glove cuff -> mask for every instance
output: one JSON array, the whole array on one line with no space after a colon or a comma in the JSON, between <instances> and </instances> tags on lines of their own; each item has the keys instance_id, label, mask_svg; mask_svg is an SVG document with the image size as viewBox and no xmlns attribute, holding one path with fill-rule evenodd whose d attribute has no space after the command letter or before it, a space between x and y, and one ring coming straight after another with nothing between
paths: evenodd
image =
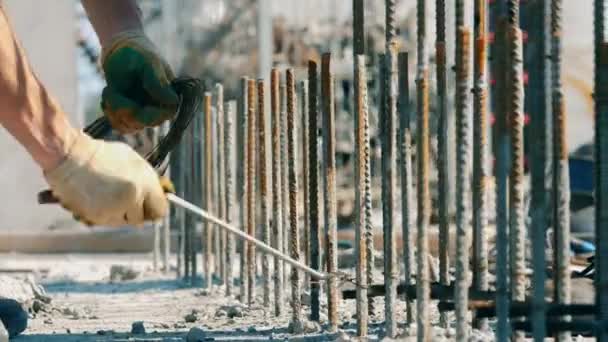
<instances>
[{"instance_id":1,"label":"glove cuff","mask_svg":"<svg viewBox=\"0 0 608 342\"><path fill-rule=\"evenodd\" d=\"M108 43L102 46L101 61L102 66L104 65L107 58L110 55L115 51L127 45L131 45L137 47L147 50L157 52L157 49L153 43L149 39L142 30L136 30L129 30L121 32L117 34L110 39Z\"/></svg>"},{"instance_id":2,"label":"glove cuff","mask_svg":"<svg viewBox=\"0 0 608 342\"><path fill-rule=\"evenodd\" d=\"M51 186L53 183L60 182L70 177L74 170L79 169L89 163L90 161L95 155L101 145L99 144L93 144L93 139L83 132L79 131L68 151L64 160L55 168L45 172L44 175Z\"/></svg>"}]
</instances>

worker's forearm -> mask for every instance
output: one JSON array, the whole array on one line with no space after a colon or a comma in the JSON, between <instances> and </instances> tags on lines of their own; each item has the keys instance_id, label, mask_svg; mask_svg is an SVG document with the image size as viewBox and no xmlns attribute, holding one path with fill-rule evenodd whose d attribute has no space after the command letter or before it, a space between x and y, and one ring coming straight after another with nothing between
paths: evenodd
<instances>
[{"instance_id":1,"label":"worker's forearm","mask_svg":"<svg viewBox=\"0 0 608 342\"><path fill-rule=\"evenodd\" d=\"M141 20L141 12L135 0L82 0L81 2L100 40L103 47L113 37L118 33L128 30L143 30Z\"/></svg>"},{"instance_id":2,"label":"worker's forearm","mask_svg":"<svg viewBox=\"0 0 608 342\"><path fill-rule=\"evenodd\" d=\"M57 102L48 92L33 73L22 48L16 39L3 8L0 5L0 124L23 145L37 163L45 170L53 169L65 156L76 134L75 130L70 124Z\"/></svg>"}]
</instances>

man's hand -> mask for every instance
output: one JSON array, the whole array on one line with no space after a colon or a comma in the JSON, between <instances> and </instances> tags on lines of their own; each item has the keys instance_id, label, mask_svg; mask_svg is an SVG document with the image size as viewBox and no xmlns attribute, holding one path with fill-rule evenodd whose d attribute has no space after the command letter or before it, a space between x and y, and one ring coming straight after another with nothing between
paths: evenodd
<instances>
[{"instance_id":1,"label":"man's hand","mask_svg":"<svg viewBox=\"0 0 608 342\"><path fill-rule=\"evenodd\" d=\"M102 56L102 64L107 83L102 94L102 108L114 128L124 134L135 132L143 128L156 126L175 115L178 100L178 96L170 86L174 76L168 64L160 55L156 48L140 30L121 32L111 39L107 46L104 46Z\"/></svg>"},{"instance_id":2,"label":"man's hand","mask_svg":"<svg viewBox=\"0 0 608 342\"><path fill-rule=\"evenodd\" d=\"M160 219L168 213L168 202L165 195L165 191L173 191L171 183L162 184L154 169L140 156L126 144L92 139L83 133L79 133L65 160L55 168L44 173L54 195L66 209L71 211L77 219L89 224L114 226L129 225L139 225L146 221Z\"/></svg>"}]
</instances>

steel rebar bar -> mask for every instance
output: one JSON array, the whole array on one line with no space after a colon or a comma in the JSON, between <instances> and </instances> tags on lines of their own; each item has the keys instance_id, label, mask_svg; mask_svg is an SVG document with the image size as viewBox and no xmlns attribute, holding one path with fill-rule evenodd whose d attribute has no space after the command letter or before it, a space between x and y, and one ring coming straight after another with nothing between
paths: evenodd
<instances>
[{"instance_id":1,"label":"steel rebar bar","mask_svg":"<svg viewBox=\"0 0 608 342\"><path fill-rule=\"evenodd\" d=\"M204 133L205 141L204 146L205 150L204 163L204 179L203 202L203 208L211 213L212 209L212 195L213 181L212 164L213 160L212 145L212 98L210 93L204 93L204 119L205 117ZM204 286L209 289L213 282L213 275L211 271L212 267L213 235L213 230L209 222L203 223L202 238L202 243L204 252L203 265Z\"/></svg>"},{"instance_id":2,"label":"steel rebar bar","mask_svg":"<svg viewBox=\"0 0 608 342\"><path fill-rule=\"evenodd\" d=\"M553 178L554 242L554 264L555 302L559 304L570 304L571 296L570 269L570 186L566 129L566 115L562 89L561 72L561 55L562 15L563 5L561 0L551 0L551 51L552 61L551 65L552 89L553 135ZM567 330L556 335L558 342L571 342L571 334ZM565 321L571 320L567 315L561 318Z\"/></svg>"},{"instance_id":3,"label":"steel rebar bar","mask_svg":"<svg viewBox=\"0 0 608 342\"><path fill-rule=\"evenodd\" d=\"M239 215L239 223L242 231L246 233L248 216L247 209L247 197L246 197L248 185L247 179L248 161L248 147L247 143L248 123L248 78L243 76L240 80L238 109L237 136L237 182L238 198L240 210ZM247 264L248 244L240 240L239 245L240 270L239 268L240 288L240 301L244 303L248 297L248 266Z\"/></svg>"},{"instance_id":4,"label":"steel rebar bar","mask_svg":"<svg viewBox=\"0 0 608 342\"><path fill-rule=\"evenodd\" d=\"M225 177L225 219L228 224L233 224L235 219L234 200L234 175L235 175L233 163L234 159L233 153L234 149L233 126L233 119L235 115L235 101L229 101L226 108L224 129L225 129L224 137L225 139L224 145ZM226 267L225 272L226 277L225 282L226 287L225 292L226 296L231 296L233 292L234 272L233 268L235 251L234 238L231 234L227 234L226 241L226 246L225 263Z\"/></svg>"},{"instance_id":5,"label":"steel rebar bar","mask_svg":"<svg viewBox=\"0 0 608 342\"><path fill-rule=\"evenodd\" d=\"M223 219L226 219L225 207L225 167L224 144L224 90L222 85L219 83L215 85L216 97L216 140L216 162L217 194L217 202L218 204L216 208L218 216ZM217 235L220 247L217 251L216 258L219 269L219 278L221 283L225 285L227 277L226 275L225 268L226 268L224 254L226 250L226 243L227 233L223 232Z\"/></svg>"},{"instance_id":6,"label":"steel rebar bar","mask_svg":"<svg viewBox=\"0 0 608 342\"><path fill-rule=\"evenodd\" d=\"M417 241L417 275L416 279L417 291L417 340L421 342L431 340L430 331L429 316L427 308L430 302L430 297L428 254L428 234L430 216L429 171L429 95L427 37L427 25L428 5L426 0L417 0L417 52L418 56L417 69L417 129L418 133L417 142Z\"/></svg>"},{"instance_id":7,"label":"steel rebar bar","mask_svg":"<svg viewBox=\"0 0 608 342\"><path fill-rule=\"evenodd\" d=\"M456 247L455 270L455 291L456 341L467 341L469 334L467 315L468 308L469 270L469 255L468 234L471 230L470 223L471 218L470 181L472 149L471 138L471 115L470 80L471 60L470 56L471 38L471 30L465 26L460 26L457 31L456 56L456 111L457 147L456 216Z\"/></svg>"},{"instance_id":8,"label":"steel rebar bar","mask_svg":"<svg viewBox=\"0 0 608 342\"><path fill-rule=\"evenodd\" d=\"M489 180L488 165L487 114L487 75L486 71L487 57L487 29L486 25L487 9L485 0L475 0L474 15L475 36L474 65L474 88L473 165L473 273L473 288L482 292L488 289L488 245L486 233L488 222L488 193L487 184ZM474 327L483 330L488 329L487 319L475 319Z\"/></svg>"},{"instance_id":9,"label":"steel rebar bar","mask_svg":"<svg viewBox=\"0 0 608 342\"><path fill-rule=\"evenodd\" d=\"M355 58L359 55L365 54L365 40L364 17L364 0L353 0L353 53Z\"/></svg>"},{"instance_id":10,"label":"steel rebar bar","mask_svg":"<svg viewBox=\"0 0 608 342\"><path fill-rule=\"evenodd\" d=\"M280 251L284 251L283 244L283 206L282 197L281 158L281 117L279 99L279 94L280 72L274 67L271 72L271 105L272 127L272 197L273 205L272 203L273 218L272 216L273 240L274 248ZM283 311L283 261L278 258L274 258L274 289L275 315L279 316Z\"/></svg>"},{"instance_id":11,"label":"steel rebar bar","mask_svg":"<svg viewBox=\"0 0 608 342\"><path fill-rule=\"evenodd\" d=\"M261 200L260 210L261 222L260 226L261 230L262 241L269 245L271 244L270 233L270 195L268 173L267 167L268 163L267 149L266 124L265 93L264 89L265 83L263 79L257 80L257 93L258 115L257 119L258 127L258 150L259 154L258 157L259 181ZM269 308L270 304L271 291L270 256L266 254L262 256L263 299L263 305Z\"/></svg>"},{"instance_id":12,"label":"steel rebar bar","mask_svg":"<svg viewBox=\"0 0 608 342\"><path fill-rule=\"evenodd\" d=\"M309 202L310 246L311 255L310 258L310 264L313 269L320 270L320 246L319 227L320 223L319 182L319 173L320 165L318 157L318 113L317 90L318 76L317 63L311 59L308 63L309 109L309 117L308 115L310 133L308 142L309 148ZM319 311L320 307L320 285L318 281L311 279L311 320L316 321L320 319Z\"/></svg>"},{"instance_id":13,"label":"steel rebar bar","mask_svg":"<svg viewBox=\"0 0 608 342\"><path fill-rule=\"evenodd\" d=\"M285 82L280 82L279 88L281 120L281 153L282 159L281 164L282 190L281 195L282 193L283 213L282 211L283 219L283 245L287 248L290 244L289 236L290 228L290 222L289 224L290 217L289 193L288 170L287 136L287 98ZM288 265L284 264L283 275L283 283L286 283L289 276L289 269Z\"/></svg>"},{"instance_id":14,"label":"steel rebar bar","mask_svg":"<svg viewBox=\"0 0 608 342\"><path fill-rule=\"evenodd\" d=\"M354 97L355 101L355 152L356 156L355 173L355 246L357 255L356 262L356 289L357 335L361 337L367 336L368 332L367 261L366 233L371 219L371 178L369 164L369 129L367 87L367 75L364 55L357 55L355 59Z\"/></svg>"},{"instance_id":15,"label":"steel rebar bar","mask_svg":"<svg viewBox=\"0 0 608 342\"><path fill-rule=\"evenodd\" d=\"M448 159L448 124L449 126L448 113L446 51L446 5L445 0L436 0L436 38L435 53L437 85L437 103L438 127L437 137L438 151L438 202L439 224L439 272L440 282L445 285L450 285L449 262L448 253L450 220L449 213L450 205L449 203L450 195ZM441 312L440 317L441 325L445 327L449 325L447 312Z\"/></svg>"},{"instance_id":16,"label":"steel rebar bar","mask_svg":"<svg viewBox=\"0 0 608 342\"><path fill-rule=\"evenodd\" d=\"M306 213L309 211L309 198L308 194L309 186L309 159L308 144L310 131L308 125L308 113L309 109L308 100L308 80L302 80L300 84L300 99L301 107L300 116L302 130L301 133L302 155L302 168L303 172L302 179L302 192L303 212ZM310 265L310 243L309 216L304 214L304 222L302 236L301 247L303 250L303 256L304 262L308 265ZM305 275L303 281L303 286L306 291L310 288L310 280L308 275Z\"/></svg>"},{"instance_id":17,"label":"steel rebar bar","mask_svg":"<svg viewBox=\"0 0 608 342\"><path fill-rule=\"evenodd\" d=\"M255 194L256 164L256 151L257 147L256 136L255 97L256 90L254 79L248 80L248 149L247 198L247 211L248 215L247 226L247 234L254 237L256 236L256 198ZM252 305L255 300L256 290L256 271L257 267L255 251L255 246L249 244L247 253L248 277L248 304Z\"/></svg>"},{"instance_id":18,"label":"steel rebar bar","mask_svg":"<svg viewBox=\"0 0 608 342\"><path fill-rule=\"evenodd\" d=\"M289 219L290 227L290 254L293 259L300 260L298 209L297 157L295 119L296 113L295 84L294 70L290 69L286 71L287 103L287 149L289 188L289 197L290 215ZM294 326L302 321L301 303L300 275L298 269L292 268L291 275L292 313L292 321ZM318 264L316 269L313 264L313 269L318 270ZM318 278L314 280L318 285Z\"/></svg>"}]
</instances>

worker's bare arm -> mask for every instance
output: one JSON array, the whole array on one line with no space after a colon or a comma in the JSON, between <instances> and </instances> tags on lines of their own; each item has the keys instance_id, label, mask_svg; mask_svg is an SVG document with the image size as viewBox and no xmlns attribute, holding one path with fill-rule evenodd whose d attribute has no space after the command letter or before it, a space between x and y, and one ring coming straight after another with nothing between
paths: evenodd
<instances>
[{"instance_id":1,"label":"worker's bare arm","mask_svg":"<svg viewBox=\"0 0 608 342\"><path fill-rule=\"evenodd\" d=\"M41 83L33 72L22 47L16 39L4 9L0 5L0 124L25 147L35 161L44 170L52 169L62 161L78 132L69 123L66 116L55 99Z\"/></svg>"},{"instance_id":2,"label":"worker's bare arm","mask_svg":"<svg viewBox=\"0 0 608 342\"><path fill-rule=\"evenodd\" d=\"M114 36L121 32L136 30L143 30L141 19L141 12L135 0L82 0L81 2L99 38L102 45L106 45Z\"/></svg>"}]
</instances>

